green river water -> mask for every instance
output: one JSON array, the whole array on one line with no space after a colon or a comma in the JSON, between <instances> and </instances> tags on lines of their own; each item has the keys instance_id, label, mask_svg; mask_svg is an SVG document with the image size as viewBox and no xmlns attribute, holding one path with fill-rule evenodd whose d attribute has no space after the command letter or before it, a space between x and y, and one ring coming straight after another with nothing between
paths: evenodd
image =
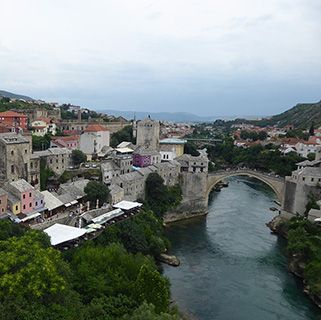
<instances>
[{"instance_id":1,"label":"green river water","mask_svg":"<svg viewBox=\"0 0 321 320\"><path fill-rule=\"evenodd\" d=\"M191 319L210 320L284 320L321 319L321 312L302 291L302 286L300 281L287 271L287 260L285 254L285 241L272 234L265 224L273 217L274 213L268 209L274 205L275 196L274 192L257 180L238 177L229 179L229 186L218 193L211 193L209 203L209 212L207 216L171 225L167 230L167 234L172 243L171 253L177 255L181 261L181 266L177 268L164 266L164 273L169 278L172 285L172 297L181 309L190 315Z\"/></svg>"}]
</instances>

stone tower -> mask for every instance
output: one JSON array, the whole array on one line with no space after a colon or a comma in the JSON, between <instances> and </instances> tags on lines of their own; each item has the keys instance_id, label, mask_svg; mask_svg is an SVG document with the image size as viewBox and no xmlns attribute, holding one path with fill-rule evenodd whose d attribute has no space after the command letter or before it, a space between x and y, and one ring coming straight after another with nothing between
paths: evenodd
<instances>
[{"instance_id":1,"label":"stone tower","mask_svg":"<svg viewBox=\"0 0 321 320\"><path fill-rule=\"evenodd\" d=\"M139 146L143 146L147 149L150 150L158 151L159 149L159 144L160 126L159 122L152 120L149 115L148 118L145 119L141 121L137 122L137 134L136 145Z\"/></svg>"}]
</instances>

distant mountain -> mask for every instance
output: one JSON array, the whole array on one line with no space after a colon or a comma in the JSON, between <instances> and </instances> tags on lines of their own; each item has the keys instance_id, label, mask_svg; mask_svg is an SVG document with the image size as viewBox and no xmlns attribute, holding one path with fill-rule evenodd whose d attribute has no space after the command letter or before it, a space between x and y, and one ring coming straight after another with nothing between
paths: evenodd
<instances>
[{"instance_id":1,"label":"distant mountain","mask_svg":"<svg viewBox=\"0 0 321 320\"><path fill-rule=\"evenodd\" d=\"M2 90L0 90L0 97L4 97L12 99L22 99L28 101L33 101L36 100L32 98L27 96L16 94Z\"/></svg>"},{"instance_id":2,"label":"distant mountain","mask_svg":"<svg viewBox=\"0 0 321 320\"><path fill-rule=\"evenodd\" d=\"M316 103L301 103L282 113L271 117L263 119L259 121L255 121L256 124L264 126L269 125L276 125L280 127L283 127L287 125L293 125L298 128L309 129L313 121L315 126L321 126L321 101Z\"/></svg>"},{"instance_id":3,"label":"distant mountain","mask_svg":"<svg viewBox=\"0 0 321 320\"><path fill-rule=\"evenodd\" d=\"M163 121L184 122L199 122L212 121L216 119L216 117L205 117L196 115L191 113L183 112L177 112L173 113L167 112L140 112L130 111L112 110L96 110L100 112L107 113L108 115L121 116L127 119L133 119L135 116L137 120L144 119L150 115L152 119Z\"/></svg>"}]
</instances>

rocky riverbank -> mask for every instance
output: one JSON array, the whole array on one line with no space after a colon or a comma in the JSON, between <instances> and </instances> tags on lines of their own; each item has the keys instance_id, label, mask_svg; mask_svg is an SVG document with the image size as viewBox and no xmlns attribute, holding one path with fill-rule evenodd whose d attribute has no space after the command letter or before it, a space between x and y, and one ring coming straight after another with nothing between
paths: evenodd
<instances>
[{"instance_id":1,"label":"rocky riverbank","mask_svg":"<svg viewBox=\"0 0 321 320\"><path fill-rule=\"evenodd\" d=\"M311 289L305 277L305 273L306 263L303 258L301 254L290 254L288 257L289 261L288 266L289 271L301 279L302 279L304 287L304 291L319 308L321 308L321 295L316 295L311 292ZM288 232L287 223L289 220L289 216L282 214L273 218L270 222L266 224L270 229L273 233L281 236L286 239L288 239Z\"/></svg>"},{"instance_id":2,"label":"rocky riverbank","mask_svg":"<svg viewBox=\"0 0 321 320\"><path fill-rule=\"evenodd\" d=\"M173 255L169 255L164 253L162 253L158 258L159 261L167 264L171 266L178 267L180 265L180 261L177 257Z\"/></svg>"}]
</instances>

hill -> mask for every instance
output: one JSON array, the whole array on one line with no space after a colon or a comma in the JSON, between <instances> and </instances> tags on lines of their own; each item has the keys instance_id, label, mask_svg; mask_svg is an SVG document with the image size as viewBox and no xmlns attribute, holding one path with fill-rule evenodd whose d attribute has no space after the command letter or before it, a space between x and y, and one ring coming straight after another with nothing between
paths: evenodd
<instances>
[{"instance_id":1,"label":"hill","mask_svg":"<svg viewBox=\"0 0 321 320\"><path fill-rule=\"evenodd\" d=\"M2 90L0 90L0 97L3 97L13 99L21 99L27 101L33 101L36 100L32 98L27 96L16 94Z\"/></svg>"},{"instance_id":2,"label":"hill","mask_svg":"<svg viewBox=\"0 0 321 320\"><path fill-rule=\"evenodd\" d=\"M281 127L288 125L293 125L297 128L307 129L312 125L312 121L316 127L321 126L321 101L316 103L304 103L298 104L290 109L280 114L273 116L270 118L266 118L259 121L251 121L251 123L261 126L274 125Z\"/></svg>"}]
</instances>

